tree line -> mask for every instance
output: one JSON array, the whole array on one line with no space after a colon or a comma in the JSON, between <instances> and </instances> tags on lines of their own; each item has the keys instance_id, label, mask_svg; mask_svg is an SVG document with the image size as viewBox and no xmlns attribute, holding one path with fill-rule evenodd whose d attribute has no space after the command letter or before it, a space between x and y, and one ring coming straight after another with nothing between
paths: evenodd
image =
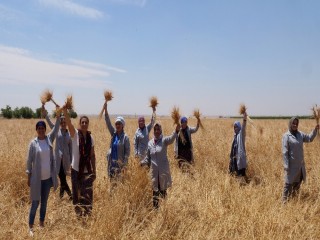
<instances>
[{"instance_id":1,"label":"tree line","mask_svg":"<svg viewBox=\"0 0 320 240\"><path fill-rule=\"evenodd\" d=\"M36 109L34 112L30 107L23 106L25 107L17 107L13 109L8 105L7 104L5 108L1 108L1 116L7 119L13 119L11 118L22 119L20 118L27 119L35 118L37 119L41 118L41 107ZM77 113L73 110L70 110L69 113L71 118L75 118L77 117ZM55 111L53 111L52 114L53 117L55 117Z\"/></svg>"}]
</instances>

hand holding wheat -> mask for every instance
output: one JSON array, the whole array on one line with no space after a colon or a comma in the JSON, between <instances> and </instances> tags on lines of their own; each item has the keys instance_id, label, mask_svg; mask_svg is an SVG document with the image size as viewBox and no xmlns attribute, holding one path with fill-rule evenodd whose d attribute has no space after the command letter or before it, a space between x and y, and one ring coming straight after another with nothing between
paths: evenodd
<instances>
[{"instance_id":1,"label":"hand holding wheat","mask_svg":"<svg viewBox=\"0 0 320 240\"><path fill-rule=\"evenodd\" d=\"M199 109L195 109L197 110L194 110L193 114L196 119L197 119L199 126L203 129L204 128L200 118L201 115Z\"/></svg>"},{"instance_id":2,"label":"hand holding wheat","mask_svg":"<svg viewBox=\"0 0 320 240\"><path fill-rule=\"evenodd\" d=\"M318 135L320 135L319 131L319 127L320 111L320 106L319 108L316 104L312 109L313 114L313 118L316 120L316 124L317 124L316 128L318 131Z\"/></svg>"},{"instance_id":3,"label":"hand holding wheat","mask_svg":"<svg viewBox=\"0 0 320 240\"><path fill-rule=\"evenodd\" d=\"M243 115L243 119L245 120L249 120L249 121L254 127L254 123L251 119L247 113L247 107L243 104L240 105L239 114L242 115Z\"/></svg>"},{"instance_id":4,"label":"hand holding wheat","mask_svg":"<svg viewBox=\"0 0 320 240\"><path fill-rule=\"evenodd\" d=\"M99 118L102 118L103 113L104 113L106 105L107 105L107 102L112 100L113 99L113 95L112 91L108 90L105 90L104 92L105 102L101 111L99 115Z\"/></svg>"},{"instance_id":5,"label":"hand holding wheat","mask_svg":"<svg viewBox=\"0 0 320 240\"><path fill-rule=\"evenodd\" d=\"M44 91L40 97L40 100L43 106L44 104L50 101L52 101L56 106L60 106L53 100L52 96L53 98L53 93L52 91L47 89L47 90Z\"/></svg>"},{"instance_id":6,"label":"hand holding wheat","mask_svg":"<svg viewBox=\"0 0 320 240\"><path fill-rule=\"evenodd\" d=\"M153 110L155 113L156 109L157 105L158 107L158 101L157 97L154 96L150 98L150 106Z\"/></svg>"},{"instance_id":7,"label":"hand holding wheat","mask_svg":"<svg viewBox=\"0 0 320 240\"><path fill-rule=\"evenodd\" d=\"M171 112L171 118L173 119L174 123L174 124L178 125L179 123L180 117L179 108L175 106L174 107Z\"/></svg>"}]
</instances>

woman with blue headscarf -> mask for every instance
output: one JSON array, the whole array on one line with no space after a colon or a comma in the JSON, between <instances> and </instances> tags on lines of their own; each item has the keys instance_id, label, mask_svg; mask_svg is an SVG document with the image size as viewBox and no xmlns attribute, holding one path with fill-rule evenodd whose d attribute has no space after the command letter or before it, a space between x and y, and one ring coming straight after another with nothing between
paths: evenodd
<instances>
[{"instance_id":1,"label":"woman with blue headscarf","mask_svg":"<svg viewBox=\"0 0 320 240\"><path fill-rule=\"evenodd\" d=\"M248 114L244 113L243 118L243 122L242 127L240 122L238 121L234 122L234 137L232 143L230 155L230 159L229 170L230 174L236 173L236 176L246 176L247 161L246 156L245 140L246 134L246 125L247 115Z\"/></svg>"},{"instance_id":2,"label":"woman with blue headscarf","mask_svg":"<svg viewBox=\"0 0 320 240\"><path fill-rule=\"evenodd\" d=\"M105 110L105 119L107 128L111 136L110 148L107 155L108 169L108 175L111 180L120 180L123 175L127 166L130 153L130 146L129 137L124 133L125 122L124 118L120 116L117 117L115 121L115 127L112 126L108 112L107 107L107 101L104 106Z\"/></svg>"}]
</instances>

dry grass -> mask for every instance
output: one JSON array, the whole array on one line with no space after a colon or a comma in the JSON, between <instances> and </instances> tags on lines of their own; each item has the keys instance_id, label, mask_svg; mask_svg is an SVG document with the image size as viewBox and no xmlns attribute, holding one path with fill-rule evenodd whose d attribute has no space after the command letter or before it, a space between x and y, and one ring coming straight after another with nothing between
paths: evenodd
<instances>
[{"instance_id":1,"label":"dry grass","mask_svg":"<svg viewBox=\"0 0 320 240\"><path fill-rule=\"evenodd\" d=\"M180 118L179 108L175 106L174 106L171 112L171 117L176 125L179 124Z\"/></svg>"},{"instance_id":2,"label":"dry grass","mask_svg":"<svg viewBox=\"0 0 320 240\"><path fill-rule=\"evenodd\" d=\"M60 200L58 192L50 192L45 229L40 230L36 226L35 239L178 239L318 239L320 235L320 179L319 170L320 142L318 138L312 143L305 144L305 158L308 182L302 185L300 195L285 206L280 203L283 184L283 172L281 150L281 136L287 129L287 120L256 120L257 129L263 128L263 133L248 125L247 132L248 175L251 181L248 185L240 186L239 181L227 174L230 146L233 136L232 119L202 119L207 129L193 134L195 164L193 176L181 173L174 158L173 144L168 149L173 185L168 192L167 200L162 202L159 211L152 211L152 193L149 177L145 169L141 168L132 153L129 159L127 178L116 190L111 197L108 191L110 184L107 178L105 156L110 140L110 135L98 119L91 118L89 124L94 138L97 161L97 178L94 184L94 210L91 218L82 220L76 218L72 205L66 197ZM29 203L28 199L29 193L25 171L25 161L29 142L35 135L34 127L37 120L8 120L0 119L0 161L0 213L2 217L0 232L0 239L27 239ZM131 140L137 127L136 119L127 119L126 132ZM300 120L299 129L308 133L314 128L314 120ZM161 119L164 135L170 134L173 130L172 121L167 118ZM196 119L189 119L189 126L195 126ZM35 221L38 225L39 209ZM78 120L73 120L76 125Z\"/></svg>"},{"instance_id":3,"label":"dry grass","mask_svg":"<svg viewBox=\"0 0 320 240\"><path fill-rule=\"evenodd\" d=\"M152 109L156 109L156 108L158 105L158 101L157 97L154 96L150 98L150 105L149 105Z\"/></svg>"},{"instance_id":4,"label":"dry grass","mask_svg":"<svg viewBox=\"0 0 320 240\"><path fill-rule=\"evenodd\" d=\"M65 106L68 110L72 110L74 108L73 104L73 100L72 95L68 95L66 101Z\"/></svg>"}]
</instances>

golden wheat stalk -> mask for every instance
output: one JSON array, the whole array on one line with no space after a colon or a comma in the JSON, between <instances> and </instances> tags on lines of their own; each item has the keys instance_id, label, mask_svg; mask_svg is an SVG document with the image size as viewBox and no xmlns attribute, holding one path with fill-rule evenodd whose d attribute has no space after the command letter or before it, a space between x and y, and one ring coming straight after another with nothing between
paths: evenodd
<instances>
[{"instance_id":1,"label":"golden wheat stalk","mask_svg":"<svg viewBox=\"0 0 320 240\"><path fill-rule=\"evenodd\" d=\"M245 104L240 104L239 113L241 115L245 115L243 114L247 113L247 106L246 108ZM252 120L249 116L248 114L247 117L247 118L252 125L255 126L253 121Z\"/></svg>"},{"instance_id":2,"label":"golden wheat stalk","mask_svg":"<svg viewBox=\"0 0 320 240\"><path fill-rule=\"evenodd\" d=\"M316 121L317 125L319 125L320 113L320 106L319 108L316 104L312 109L313 117ZM320 135L320 133L318 130L318 135Z\"/></svg>"},{"instance_id":3,"label":"golden wheat stalk","mask_svg":"<svg viewBox=\"0 0 320 240\"><path fill-rule=\"evenodd\" d=\"M149 105L152 109L156 109L156 108L158 105L159 104L158 101L157 97L153 96L150 98L150 105Z\"/></svg>"},{"instance_id":4,"label":"golden wheat stalk","mask_svg":"<svg viewBox=\"0 0 320 240\"><path fill-rule=\"evenodd\" d=\"M204 129L203 125L200 118L201 114L199 110L200 109L195 109L193 113L193 115L198 121L201 128Z\"/></svg>"},{"instance_id":5,"label":"golden wheat stalk","mask_svg":"<svg viewBox=\"0 0 320 240\"><path fill-rule=\"evenodd\" d=\"M171 118L173 119L174 123L174 124L178 125L179 123L180 117L179 108L175 106L174 107L171 112Z\"/></svg>"},{"instance_id":6,"label":"golden wheat stalk","mask_svg":"<svg viewBox=\"0 0 320 240\"><path fill-rule=\"evenodd\" d=\"M113 95L112 91L108 90L105 90L104 92L105 102L111 101L113 99ZM104 106L103 105L102 109L99 114L99 118L101 119L103 114L105 110Z\"/></svg>"},{"instance_id":7,"label":"golden wheat stalk","mask_svg":"<svg viewBox=\"0 0 320 240\"><path fill-rule=\"evenodd\" d=\"M65 106L68 110L72 110L73 108L73 100L72 95L68 95L66 101Z\"/></svg>"},{"instance_id":8,"label":"golden wheat stalk","mask_svg":"<svg viewBox=\"0 0 320 240\"><path fill-rule=\"evenodd\" d=\"M48 102L51 101L56 105L56 107L60 106L54 101L52 97L53 97L53 92L50 90L46 89L46 91L45 89L40 97L40 100L43 105Z\"/></svg>"}]
</instances>

